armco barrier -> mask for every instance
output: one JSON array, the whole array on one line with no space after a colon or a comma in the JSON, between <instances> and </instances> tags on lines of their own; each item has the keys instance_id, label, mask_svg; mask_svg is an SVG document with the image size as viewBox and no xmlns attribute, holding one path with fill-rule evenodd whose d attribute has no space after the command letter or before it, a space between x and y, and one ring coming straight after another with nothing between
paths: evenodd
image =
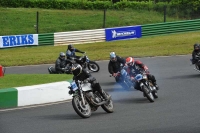
<instances>
[{"instance_id":1,"label":"armco barrier","mask_svg":"<svg viewBox=\"0 0 200 133\"><path fill-rule=\"evenodd\" d=\"M41 104L57 102L71 99L72 97L72 96L68 94L69 88L68 90L68 85L69 87L70 83L66 81L61 81L63 82L58 82L45 84L29 86L20 87L5 89L0 89L0 109L3 108L10 108L24 106Z\"/></svg>"},{"instance_id":2,"label":"armco barrier","mask_svg":"<svg viewBox=\"0 0 200 133\"><path fill-rule=\"evenodd\" d=\"M150 24L142 25L142 36L148 36L155 35L166 34L182 32L195 31L200 30L200 19L196 19L194 20L178 21L174 22L158 23L154 24Z\"/></svg>"},{"instance_id":3,"label":"armco barrier","mask_svg":"<svg viewBox=\"0 0 200 133\"><path fill-rule=\"evenodd\" d=\"M39 45L54 45L54 33L47 33L43 34L38 34L38 39Z\"/></svg>"},{"instance_id":4,"label":"armco barrier","mask_svg":"<svg viewBox=\"0 0 200 133\"><path fill-rule=\"evenodd\" d=\"M105 29L97 29L93 30L88 30L78 31L66 32L62 32L54 33L54 46L62 45L75 44L94 43L92 42L104 42L105 40Z\"/></svg>"}]
</instances>

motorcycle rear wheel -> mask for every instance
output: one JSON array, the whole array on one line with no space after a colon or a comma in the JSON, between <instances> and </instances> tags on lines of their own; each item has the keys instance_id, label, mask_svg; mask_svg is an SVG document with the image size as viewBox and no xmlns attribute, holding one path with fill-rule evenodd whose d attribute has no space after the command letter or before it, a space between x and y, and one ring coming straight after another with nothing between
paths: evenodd
<instances>
[{"instance_id":1,"label":"motorcycle rear wheel","mask_svg":"<svg viewBox=\"0 0 200 133\"><path fill-rule=\"evenodd\" d=\"M74 109L77 114L83 118L89 118L91 115L91 110L90 106L85 99L85 103L86 102L84 106L83 103L80 97L78 96L74 96L72 100L72 104Z\"/></svg>"},{"instance_id":2,"label":"motorcycle rear wheel","mask_svg":"<svg viewBox=\"0 0 200 133\"><path fill-rule=\"evenodd\" d=\"M150 92L149 88L145 85L144 84L142 88L141 88L143 92L147 98L150 102L154 102L154 97L152 93L153 92Z\"/></svg>"}]
</instances>

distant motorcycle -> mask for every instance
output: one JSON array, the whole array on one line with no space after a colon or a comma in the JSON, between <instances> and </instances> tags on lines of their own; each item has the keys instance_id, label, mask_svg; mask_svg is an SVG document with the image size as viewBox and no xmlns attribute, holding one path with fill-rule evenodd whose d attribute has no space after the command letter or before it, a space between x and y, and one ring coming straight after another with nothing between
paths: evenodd
<instances>
[{"instance_id":1,"label":"distant motorcycle","mask_svg":"<svg viewBox=\"0 0 200 133\"><path fill-rule=\"evenodd\" d=\"M143 92L145 96L150 102L154 102L155 98L158 98L158 96L156 88L148 78L146 73L142 73L144 74L137 74L135 77L136 82L139 82L141 89Z\"/></svg>"},{"instance_id":2,"label":"distant motorcycle","mask_svg":"<svg viewBox=\"0 0 200 133\"><path fill-rule=\"evenodd\" d=\"M71 65L69 64L67 64L64 69L64 71L60 72L58 72L54 69L56 68L52 66L48 67L48 70L49 74L72 74L71 69Z\"/></svg>"},{"instance_id":3,"label":"distant motorcycle","mask_svg":"<svg viewBox=\"0 0 200 133\"><path fill-rule=\"evenodd\" d=\"M190 59L190 60L193 66L194 65L195 66L194 69L195 70L199 72L200 74L200 57L198 56L197 55L198 60L199 61L194 63L192 59Z\"/></svg>"},{"instance_id":4,"label":"distant motorcycle","mask_svg":"<svg viewBox=\"0 0 200 133\"><path fill-rule=\"evenodd\" d=\"M83 56L77 59L75 57L74 59L76 62L77 63L81 65L82 67L86 69L87 67L90 71L94 72L98 72L100 69L99 65L94 61L90 60L86 54L85 52L83 55Z\"/></svg>"},{"instance_id":5,"label":"distant motorcycle","mask_svg":"<svg viewBox=\"0 0 200 133\"><path fill-rule=\"evenodd\" d=\"M55 67L51 66L48 68L48 72L51 74L72 74L71 69L71 64L77 63L81 65L84 69L88 68L90 71L94 72L98 72L100 69L99 65L94 61L91 61L85 53L84 53L82 57L78 58L71 58L71 63L67 64L65 67L63 72L56 72Z\"/></svg>"},{"instance_id":6,"label":"distant motorcycle","mask_svg":"<svg viewBox=\"0 0 200 133\"><path fill-rule=\"evenodd\" d=\"M77 85L75 81L73 81L71 82L69 87L68 88L70 89L69 94L72 95L73 95L72 101L72 105L75 111L80 117L84 118L88 118L91 116L91 112L94 111L96 111L100 105L107 113L113 113L113 103L111 97L105 92L104 92L108 97L108 98L105 102L99 93L96 90L94 93L91 87L91 82L90 84L87 80L85 81L78 81Z\"/></svg>"}]
</instances>

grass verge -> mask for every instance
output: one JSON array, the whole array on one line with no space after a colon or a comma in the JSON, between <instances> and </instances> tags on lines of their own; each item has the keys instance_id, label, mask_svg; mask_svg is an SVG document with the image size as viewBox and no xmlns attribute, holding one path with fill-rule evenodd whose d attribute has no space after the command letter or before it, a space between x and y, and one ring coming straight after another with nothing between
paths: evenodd
<instances>
[{"instance_id":1,"label":"grass verge","mask_svg":"<svg viewBox=\"0 0 200 133\"><path fill-rule=\"evenodd\" d=\"M69 80L68 81L72 79L72 75L60 74L6 74L5 76L0 78L0 89L4 89L13 87L28 86L42 84L56 82L61 81L65 81Z\"/></svg>"},{"instance_id":2,"label":"grass verge","mask_svg":"<svg viewBox=\"0 0 200 133\"><path fill-rule=\"evenodd\" d=\"M104 16L103 10L79 10L75 9L71 10L60 10L33 8L4 8L0 7L0 30L0 36L7 35L30 34L36 33L35 25L37 21L36 17L37 11L39 14L39 18L38 22L39 34L44 33L64 32L69 31L85 30L103 28L104 24L103 20ZM164 16L162 12L161 13L153 11L137 10L127 9L123 10L109 10L109 8L106 12L105 28L112 27L119 27L124 26L139 25L156 23L160 23L164 21L163 18ZM183 20L179 18L174 17L167 17L166 21L169 22Z\"/></svg>"},{"instance_id":3,"label":"grass verge","mask_svg":"<svg viewBox=\"0 0 200 133\"><path fill-rule=\"evenodd\" d=\"M180 55L191 54L193 47L193 43L199 42L200 38L200 31L195 32L189 32L176 34L172 34L159 36L153 36L137 39L118 41L105 42L85 44L83 45L74 45L76 48L86 52L88 56L91 60L109 60L109 52L115 51L119 55L123 57L131 56L136 57L159 56ZM5 67L8 66L18 66L27 65L46 64L50 64L54 63L58 56L61 51L65 52L68 46L38 46L36 47L20 47L16 48L0 49L1 56L0 60L0 64ZM81 54L76 54L79 55Z\"/></svg>"}]
</instances>

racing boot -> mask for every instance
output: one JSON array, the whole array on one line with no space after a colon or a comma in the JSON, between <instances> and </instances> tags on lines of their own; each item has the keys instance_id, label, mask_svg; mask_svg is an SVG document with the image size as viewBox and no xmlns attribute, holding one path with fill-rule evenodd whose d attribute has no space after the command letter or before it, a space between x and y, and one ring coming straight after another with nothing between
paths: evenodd
<instances>
[{"instance_id":1,"label":"racing boot","mask_svg":"<svg viewBox=\"0 0 200 133\"><path fill-rule=\"evenodd\" d=\"M95 83L94 88L98 91L105 101L109 100L108 99L107 95L106 94L101 87L99 83Z\"/></svg>"},{"instance_id":2,"label":"racing boot","mask_svg":"<svg viewBox=\"0 0 200 133\"><path fill-rule=\"evenodd\" d=\"M156 90L159 90L159 87L155 81L153 84L156 88Z\"/></svg>"}]
</instances>

